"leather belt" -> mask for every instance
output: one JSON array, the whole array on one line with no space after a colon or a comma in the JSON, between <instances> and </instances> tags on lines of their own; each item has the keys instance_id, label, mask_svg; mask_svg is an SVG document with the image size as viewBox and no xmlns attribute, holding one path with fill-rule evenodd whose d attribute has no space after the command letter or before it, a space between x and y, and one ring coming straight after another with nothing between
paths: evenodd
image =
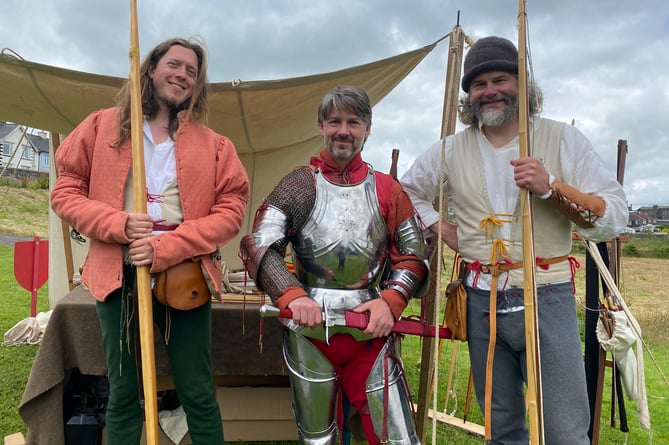
<instances>
[{"instance_id":1,"label":"leather belt","mask_svg":"<svg viewBox=\"0 0 669 445\"><path fill-rule=\"evenodd\" d=\"M523 261L513 262L503 262L503 261L496 264L485 264L478 262L470 262L466 263L466 271L473 271L498 276L503 272L523 267ZM569 259L569 255L558 256L560 257L546 258L536 258L535 261L536 266L545 269L552 264L555 264Z\"/></svg>"},{"instance_id":2,"label":"leather belt","mask_svg":"<svg viewBox=\"0 0 669 445\"><path fill-rule=\"evenodd\" d=\"M154 221L153 226L153 230L156 231L172 231L176 229L179 225L179 224L168 225L164 225L160 223Z\"/></svg>"}]
</instances>

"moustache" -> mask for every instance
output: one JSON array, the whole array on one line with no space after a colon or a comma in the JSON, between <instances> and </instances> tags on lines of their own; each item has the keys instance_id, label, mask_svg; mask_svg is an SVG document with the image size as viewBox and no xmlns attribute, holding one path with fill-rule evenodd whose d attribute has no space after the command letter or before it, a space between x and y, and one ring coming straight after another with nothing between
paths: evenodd
<instances>
[{"instance_id":1,"label":"moustache","mask_svg":"<svg viewBox=\"0 0 669 445\"><path fill-rule=\"evenodd\" d=\"M510 100L508 96L500 94L500 95L496 96L493 98L483 98L479 100L479 104L483 105L500 101L502 101L507 104L509 104Z\"/></svg>"}]
</instances>

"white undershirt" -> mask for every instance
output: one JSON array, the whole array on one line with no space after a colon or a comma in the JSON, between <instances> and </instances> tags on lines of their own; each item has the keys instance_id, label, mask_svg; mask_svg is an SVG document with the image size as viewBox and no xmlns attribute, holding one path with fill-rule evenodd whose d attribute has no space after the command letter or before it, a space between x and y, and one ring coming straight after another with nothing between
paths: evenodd
<instances>
[{"instance_id":1,"label":"white undershirt","mask_svg":"<svg viewBox=\"0 0 669 445\"><path fill-rule=\"evenodd\" d=\"M158 144L154 144L152 133L148 123L145 119L143 128L144 138L144 155L147 192L151 195L158 197L163 194L168 185L173 181L176 170L175 143L170 136L165 142ZM149 202L147 204L147 213L152 217L155 222L159 222L163 220L161 206L159 202Z\"/></svg>"},{"instance_id":2,"label":"white undershirt","mask_svg":"<svg viewBox=\"0 0 669 445\"><path fill-rule=\"evenodd\" d=\"M519 189L515 183L513 171L510 161L518 158L519 146L517 137L502 147L497 148L493 147L482 132L478 132L477 135L479 148L483 164L487 187L487 191L491 204L496 215L509 215L513 214L519 195ZM511 224L504 224L500 229L503 239L510 239Z\"/></svg>"}]
</instances>

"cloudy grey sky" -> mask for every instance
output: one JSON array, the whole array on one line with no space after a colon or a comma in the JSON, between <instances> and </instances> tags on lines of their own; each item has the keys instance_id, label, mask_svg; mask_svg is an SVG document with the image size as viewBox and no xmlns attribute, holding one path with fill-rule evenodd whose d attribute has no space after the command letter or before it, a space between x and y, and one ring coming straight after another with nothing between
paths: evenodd
<instances>
[{"instance_id":1,"label":"cloudy grey sky","mask_svg":"<svg viewBox=\"0 0 669 445\"><path fill-rule=\"evenodd\" d=\"M517 43L517 0L344 0L334 1L304 0L204 0L187 2L171 0L138 0L140 54L168 37L200 35L206 43L210 54L209 80L215 82L280 79L329 72L378 60L433 43L453 30L459 10L462 30L474 40L489 35L500 35ZM644 0L637 2L618 0L528 0L529 35L534 77L545 93L544 116L573 123L587 136L610 167L615 170L618 140L625 139L629 145L624 182L629 205L669 204L669 68L669 3L665 0ZM81 71L114 76L128 76L129 1L113 0L4 0L0 32L0 48L10 48L27 60ZM400 148L399 171L402 175L416 156L438 139L442 112L448 39L439 44L396 89L375 107L373 127L363 157L381 171L389 170L391 149Z\"/></svg>"}]
</instances>

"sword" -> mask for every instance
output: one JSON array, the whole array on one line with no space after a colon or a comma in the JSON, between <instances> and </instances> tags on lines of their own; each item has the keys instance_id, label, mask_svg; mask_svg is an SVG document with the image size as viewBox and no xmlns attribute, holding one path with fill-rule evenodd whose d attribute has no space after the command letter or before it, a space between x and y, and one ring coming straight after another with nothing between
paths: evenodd
<instances>
[{"instance_id":1,"label":"sword","mask_svg":"<svg viewBox=\"0 0 669 445\"><path fill-rule=\"evenodd\" d=\"M417 335L423 337L435 337L435 333L440 338L451 339L451 332L448 328L440 326L436 327L423 320L407 319L400 319L395 322L391 332L404 335ZM362 330L366 328L369 321L369 312L360 313L356 313L352 311L345 311L345 326ZM283 318L292 319L292 311L289 309L280 309L275 306L268 304L263 304L259 310L260 316L264 318Z\"/></svg>"}]
</instances>

